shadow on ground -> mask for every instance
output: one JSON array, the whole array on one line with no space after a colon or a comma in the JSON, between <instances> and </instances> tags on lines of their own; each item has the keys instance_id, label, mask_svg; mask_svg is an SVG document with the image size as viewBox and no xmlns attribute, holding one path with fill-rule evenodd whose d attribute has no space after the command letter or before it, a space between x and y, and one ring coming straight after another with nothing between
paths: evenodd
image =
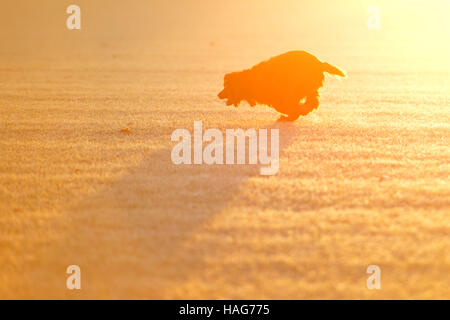
<instances>
[{"instance_id":1,"label":"shadow on ground","mask_svg":"<svg viewBox=\"0 0 450 320\"><path fill-rule=\"evenodd\" d=\"M186 259L189 254L182 244L231 202L240 185L250 178L260 174L259 165L174 165L170 158L171 148L155 151L138 167L132 169L114 183L105 187L100 191L84 200L63 214L55 227L65 230L63 238L45 250L41 271L48 282L38 286L36 293L45 288L46 294L69 298L73 296L89 298L161 298L165 289L187 279L193 266L187 266L193 259ZM61 280L61 271L73 264L80 265L83 276L83 290L76 292L67 290ZM298 137L299 127L292 124L273 124L270 128L280 128L280 158L283 158L284 150ZM56 277L60 283L55 289ZM203 252L204 257L211 252Z\"/></svg>"}]
</instances>

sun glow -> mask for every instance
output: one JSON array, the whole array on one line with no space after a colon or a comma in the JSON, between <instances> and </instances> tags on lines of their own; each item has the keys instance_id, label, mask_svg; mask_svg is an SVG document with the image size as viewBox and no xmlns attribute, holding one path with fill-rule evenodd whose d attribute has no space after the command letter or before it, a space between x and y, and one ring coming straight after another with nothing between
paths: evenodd
<instances>
[{"instance_id":1,"label":"sun glow","mask_svg":"<svg viewBox=\"0 0 450 320\"><path fill-rule=\"evenodd\" d=\"M396 1L380 0L351 0L334 2L320 1L295 2L296 11L286 5L285 21L281 22L285 25L285 31L291 33L298 33L304 39L309 36L318 38L322 35L334 34L335 42L347 42L349 46L354 47L353 43L360 45L365 45L367 49L364 53L370 55L371 51L377 55L381 52L392 57L398 57L400 64L422 63L433 69L450 71L450 65L447 58L450 54L450 1L442 0L400 0ZM380 28L368 29L368 24L373 17L373 7L379 8L379 16Z\"/></svg>"}]
</instances>

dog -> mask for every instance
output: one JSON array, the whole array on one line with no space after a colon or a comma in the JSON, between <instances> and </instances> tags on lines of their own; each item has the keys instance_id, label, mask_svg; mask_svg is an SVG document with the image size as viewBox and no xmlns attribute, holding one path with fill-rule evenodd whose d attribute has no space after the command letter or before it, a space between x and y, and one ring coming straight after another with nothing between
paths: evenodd
<instances>
[{"instance_id":1,"label":"dog","mask_svg":"<svg viewBox=\"0 0 450 320\"><path fill-rule=\"evenodd\" d=\"M246 101L250 106L261 105L266 105L273 108L282 114L277 121L295 121L301 116L305 116L319 106L319 89L323 86L324 78L324 72L346 78L345 72L335 66L321 61L312 54L305 51L291 51L271 58L243 71L226 74L224 78L224 89L217 95L221 99L226 99L226 106L234 105L236 108L242 101Z\"/></svg>"}]
</instances>

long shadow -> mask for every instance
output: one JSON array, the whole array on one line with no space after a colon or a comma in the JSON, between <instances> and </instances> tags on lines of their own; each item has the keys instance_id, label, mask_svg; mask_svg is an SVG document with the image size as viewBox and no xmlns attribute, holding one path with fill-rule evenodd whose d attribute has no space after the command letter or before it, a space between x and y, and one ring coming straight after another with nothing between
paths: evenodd
<instances>
[{"instance_id":1,"label":"long shadow","mask_svg":"<svg viewBox=\"0 0 450 320\"><path fill-rule=\"evenodd\" d=\"M190 253L184 251L182 244L231 202L239 187L248 179L260 174L259 165L174 165L170 159L171 148L155 151L138 167L131 169L126 175L80 203L64 214L63 218L67 224L67 236L54 248L50 249L49 262L61 267L77 263L86 273L84 297L129 298L159 298L163 290L171 283L180 283L189 276L184 270L185 255ZM283 151L298 137L299 127L294 124L286 123L281 124L275 123L270 128L280 128L280 160L283 156ZM66 290L63 294L70 297ZM177 269L172 266L179 263ZM284 169L281 165L279 173Z\"/></svg>"}]
</instances>

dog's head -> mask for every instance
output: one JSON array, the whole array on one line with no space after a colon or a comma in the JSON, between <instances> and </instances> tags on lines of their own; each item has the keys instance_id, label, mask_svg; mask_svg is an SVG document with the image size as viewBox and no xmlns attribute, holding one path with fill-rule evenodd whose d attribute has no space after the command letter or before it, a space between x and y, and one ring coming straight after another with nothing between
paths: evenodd
<instances>
[{"instance_id":1,"label":"dog's head","mask_svg":"<svg viewBox=\"0 0 450 320\"><path fill-rule=\"evenodd\" d=\"M244 72L234 72L225 75L224 80L224 89L217 95L221 99L226 99L226 106L233 105L237 107L241 101L246 100L247 94L245 88L245 83Z\"/></svg>"}]
</instances>

